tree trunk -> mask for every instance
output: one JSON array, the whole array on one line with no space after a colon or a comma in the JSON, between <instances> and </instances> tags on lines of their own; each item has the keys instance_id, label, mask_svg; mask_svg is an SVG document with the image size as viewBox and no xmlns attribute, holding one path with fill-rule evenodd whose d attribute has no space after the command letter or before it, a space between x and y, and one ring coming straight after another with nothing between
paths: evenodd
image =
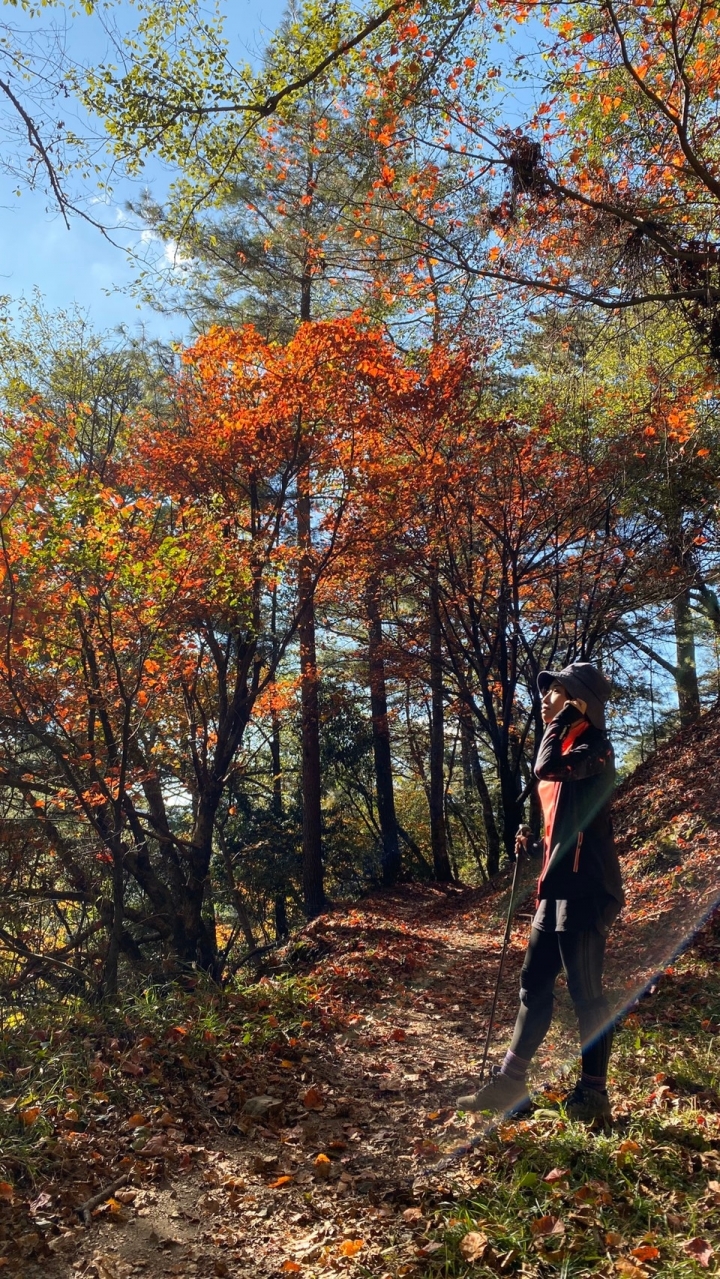
<instances>
[{"instance_id":1,"label":"tree trunk","mask_svg":"<svg viewBox=\"0 0 720 1279\"><path fill-rule=\"evenodd\" d=\"M711 624L716 636L720 636L720 599L716 591L711 588L704 581L700 581L695 585L700 597L700 603L704 611L707 618Z\"/></svg>"},{"instance_id":2,"label":"tree trunk","mask_svg":"<svg viewBox=\"0 0 720 1279\"><path fill-rule=\"evenodd\" d=\"M112 998L116 996L118 991L118 961L121 950L124 930L124 876L122 840L117 830L111 843L113 861L112 880L112 923L104 966L102 990L105 997Z\"/></svg>"},{"instance_id":3,"label":"tree trunk","mask_svg":"<svg viewBox=\"0 0 720 1279\"><path fill-rule=\"evenodd\" d=\"M396 883L401 871L401 861L394 796L391 750L387 709L387 701L382 643L382 623L378 605L375 583L370 583L367 594L368 629L369 637L369 673L373 748L377 801L382 841L382 877L384 885L391 886Z\"/></svg>"},{"instance_id":4,"label":"tree trunk","mask_svg":"<svg viewBox=\"0 0 720 1279\"><path fill-rule=\"evenodd\" d=\"M277 710L273 708L271 714L271 739L270 743L271 761L273 773L272 788L272 811L275 818L281 819L283 815L283 803L281 765L281 750L280 723Z\"/></svg>"},{"instance_id":5,"label":"tree trunk","mask_svg":"<svg viewBox=\"0 0 720 1279\"><path fill-rule=\"evenodd\" d=\"M424 876L431 879L433 868L424 856L420 847L410 834L406 831L399 821L397 827L399 836L403 841L416 860Z\"/></svg>"},{"instance_id":6,"label":"tree trunk","mask_svg":"<svg viewBox=\"0 0 720 1279\"><path fill-rule=\"evenodd\" d=\"M487 853L487 874L491 877L499 872L500 840L491 799L480 761L469 711L464 706L461 711L461 727L463 756L467 759L474 789L479 797L485 830L485 837Z\"/></svg>"},{"instance_id":7,"label":"tree trunk","mask_svg":"<svg viewBox=\"0 0 720 1279\"><path fill-rule=\"evenodd\" d=\"M188 853L189 869L182 912L185 936L185 950L178 955L183 964L196 964L214 979L219 978L217 942L214 921L207 923L203 916L209 869L212 855L215 820L223 789L223 782L214 781L208 784L204 794L200 797L191 845Z\"/></svg>"},{"instance_id":8,"label":"tree trunk","mask_svg":"<svg viewBox=\"0 0 720 1279\"><path fill-rule=\"evenodd\" d=\"M282 788L280 723L277 711L273 708L271 713L272 723L270 747L273 776L272 785L272 810L274 816L279 823L283 815L283 799ZM286 894L284 882L279 875L274 902L274 914L276 941L280 942L287 938L289 932L286 908Z\"/></svg>"},{"instance_id":9,"label":"tree trunk","mask_svg":"<svg viewBox=\"0 0 720 1279\"><path fill-rule=\"evenodd\" d=\"M312 561L311 505L309 463L301 467L298 477L297 515L298 537L301 554L299 569L299 608L300 612L299 635L300 647L303 827L303 885L305 908L308 918L313 918L324 909L326 902L324 891L321 833L321 781L319 723L319 685L316 660L315 618Z\"/></svg>"},{"instance_id":10,"label":"tree trunk","mask_svg":"<svg viewBox=\"0 0 720 1279\"><path fill-rule=\"evenodd\" d=\"M444 805L444 712L442 658L442 640L437 579L437 568L433 565L430 592L430 654L431 722L429 774L429 801L432 854L435 878L440 882L451 882L452 874L447 847Z\"/></svg>"},{"instance_id":11,"label":"tree trunk","mask_svg":"<svg viewBox=\"0 0 720 1279\"><path fill-rule=\"evenodd\" d=\"M506 853L511 863L515 862L515 839L522 817L522 813L519 803L518 775L506 760L500 759L499 764L499 777L503 816L502 831L503 842Z\"/></svg>"},{"instance_id":12,"label":"tree trunk","mask_svg":"<svg viewBox=\"0 0 720 1279\"><path fill-rule=\"evenodd\" d=\"M251 921L240 890L235 878L231 849L223 832L219 830L218 838L225 866L228 883L233 899L239 924L249 952L255 950L257 945L252 929Z\"/></svg>"},{"instance_id":13,"label":"tree trunk","mask_svg":"<svg viewBox=\"0 0 720 1279\"><path fill-rule=\"evenodd\" d=\"M286 899L284 893L279 892L275 895L274 906L274 918L276 941L279 943L287 939L289 932L286 907Z\"/></svg>"},{"instance_id":14,"label":"tree trunk","mask_svg":"<svg viewBox=\"0 0 720 1279\"><path fill-rule=\"evenodd\" d=\"M451 869L452 877L455 882L459 882L460 877L450 821L446 806L445 822L446 826L446 843L448 851L448 858Z\"/></svg>"},{"instance_id":15,"label":"tree trunk","mask_svg":"<svg viewBox=\"0 0 720 1279\"><path fill-rule=\"evenodd\" d=\"M323 910L326 904L322 859L321 824L321 780L319 726L319 685L316 660L315 613L312 561L312 526L310 460L307 455L299 468L297 487L297 522L300 559L298 584L300 620L299 628L301 684L301 708L303 827L303 887L305 910L308 917L313 918ZM300 319L304 324L311 320L312 277L306 261L301 280L300 305ZM312 181L312 169L307 180Z\"/></svg>"},{"instance_id":16,"label":"tree trunk","mask_svg":"<svg viewBox=\"0 0 720 1279\"><path fill-rule=\"evenodd\" d=\"M673 601L673 612L677 659L676 666L676 683L681 726L685 727L696 722L701 714L701 707L697 675L694 626L690 602L690 590L685 588Z\"/></svg>"}]
</instances>

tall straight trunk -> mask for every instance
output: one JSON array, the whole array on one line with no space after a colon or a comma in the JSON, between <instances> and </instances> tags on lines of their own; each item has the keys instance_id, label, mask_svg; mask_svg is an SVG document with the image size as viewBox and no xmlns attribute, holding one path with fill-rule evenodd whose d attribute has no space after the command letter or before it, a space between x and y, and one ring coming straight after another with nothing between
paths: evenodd
<instances>
[{"instance_id":1,"label":"tall straight trunk","mask_svg":"<svg viewBox=\"0 0 720 1279\"><path fill-rule=\"evenodd\" d=\"M460 712L461 730L461 740L464 762L466 759L474 791L479 796L485 831L485 838L487 853L487 872L489 877L497 874L499 868L500 850L500 840L491 799L480 761L473 727L467 707L463 707Z\"/></svg>"},{"instance_id":2,"label":"tall straight trunk","mask_svg":"<svg viewBox=\"0 0 720 1279\"><path fill-rule=\"evenodd\" d=\"M437 575L437 568L434 564L431 571L429 637L431 708L430 756L429 765L429 803L432 853L435 879L440 882L450 882L453 877L448 855L444 806L444 715L442 653L442 642Z\"/></svg>"},{"instance_id":3,"label":"tall straight trunk","mask_svg":"<svg viewBox=\"0 0 720 1279\"><path fill-rule=\"evenodd\" d=\"M272 813L279 826L283 816L284 808L283 803L280 718L274 702L271 709L271 731L270 748L272 772ZM274 917L276 941L281 943L289 934L286 907L286 887L283 869L283 874L278 876L274 902ZM277 586L273 586L272 596L271 621L271 630L274 668L278 661L277 639Z\"/></svg>"},{"instance_id":4,"label":"tall straight trunk","mask_svg":"<svg viewBox=\"0 0 720 1279\"><path fill-rule=\"evenodd\" d=\"M279 823L283 815L283 797L282 790L280 722L277 712L273 707L272 717L270 749L273 774L272 789L272 813ZM274 914L276 941L280 942L289 935L286 907L286 897L284 884L280 884L276 890L274 904Z\"/></svg>"},{"instance_id":5,"label":"tall straight trunk","mask_svg":"<svg viewBox=\"0 0 720 1279\"><path fill-rule=\"evenodd\" d=\"M676 651L676 683L681 725L685 727L696 722L700 716L701 708L697 674L694 625L690 601L690 590L686 589L677 595L673 603L673 610Z\"/></svg>"},{"instance_id":6,"label":"tall straight trunk","mask_svg":"<svg viewBox=\"0 0 720 1279\"><path fill-rule=\"evenodd\" d=\"M306 914L311 919L324 909L326 902L324 890L321 832L321 781L319 723L319 686L316 657L314 590L311 556L311 504L309 463L301 467L298 479L297 514L298 538L301 551L299 570L299 608L300 612L299 635L300 648L303 832L303 889Z\"/></svg>"},{"instance_id":7,"label":"tall straight trunk","mask_svg":"<svg viewBox=\"0 0 720 1279\"><path fill-rule=\"evenodd\" d=\"M377 599L377 584L371 581L367 593L369 675L373 749L377 802L382 841L382 879L387 887L396 883L401 871L401 861L395 805L384 662L382 647L382 622Z\"/></svg>"},{"instance_id":8,"label":"tall straight trunk","mask_svg":"<svg viewBox=\"0 0 720 1279\"><path fill-rule=\"evenodd\" d=\"M320 747L320 690L317 677L317 659L315 641L315 590L312 579L312 498L309 459L306 454L298 471L298 541L301 558L298 575L299 639L301 643L302 769L303 804L303 891L306 914L311 920L325 908L325 887L322 872L322 837ZM311 316L312 279L307 261L301 279L301 321L307 325ZM312 183L312 171L308 172L308 183Z\"/></svg>"},{"instance_id":9,"label":"tall straight trunk","mask_svg":"<svg viewBox=\"0 0 720 1279\"><path fill-rule=\"evenodd\" d=\"M273 816L279 820L283 815L283 803L281 765L281 748L280 723L277 711L274 707L271 713L271 738L270 743L271 763L273 772L272 785L272 808Z\"/></svg>"},{"instance_id":10,"label":"tall straight trunk","mask_svg":"<svg viewBox=\"0 0 720 1279\"><path fill-rule=\"evenodd\" d=\"M449 814L446 813L446 837L449 861L453 878L456 882L460 879L451 826L449 819Z\"/></svg>"},{"instance_id":11,"label":"tall straight trunk","mask_svg":"<svg viewBox=\"0 0 720 1279\"><path fill-rule=\"evenodd\" d=\"M235 879L231 850L223 833L219 832L218 840L225 864L226 874L233 898L239 925L249 951L255 950L257 945L252 929L250 918L240 888Z\"/></svg>"},{"instance_id":12,"label":"tall straight trunk","mask_svg":"<svg viewBox=\"0 0 720 1279\"><path fill-rule=\"evenodd\" d=\"M110 998L117 996L118 986L118 964L123 934L124 908L124 878L122 842L119 832L119 825L116 821L116 830L113 838L109 842L113 859L112 882L112 923L104 966L103 979L103 995Z\"/></svg>"},{"instance_id":13,"label":"tall straight trunk","mask_svg":"<svg viewBox=\"0 0 720 1279\"><path fill-rule=\"evenodd\" d=\"M321 776L319 730L319 685L316 660L316 637L312 559L312 513L310 459L306 455L299 469L297 485L297 522L300 553L298 602L300 614L299 635L300 649L303 828L303 889L306 914L312 919L326 906L322 860L321 825ZM306 264L301 280L300 317L303 324L311 320L312 277ZM310 171L308 181L313 179Z\"/></svg>"},{"instance_id":14,"label":"tall straight trunk","mask_svg":"<svg viewBox=\"0 0 720 1279\"><path fill-rule=\"evenodd\" d=\"M506 853L511 863L515 861L515 839L518 828L522 820L522 810L518 802L520 793L518 784L519 780L518 775L507 760L500 758L499 763L499 777L502 806L502 830L503 842Z\"/></svg>"},{"instance_id":15,"label":"tall straight trunk","mask_svg":"<svg viewBox=\"0 0 720 1279\"><path fill-rule=\"evenodd\" d=\"M185 963L195 963L215 979L219 978L217 939L214 921L203 918L203 907L205 902L212 851L216 816L224 787L223 781L215 779L207 784L199 802L188 859L189 867L182 913L185 926L186 948L180 959Z\"/></svg>"},{"instance_id":16,"label":"tall straight trunk","mask_svg":"<svg viewBox=\"0 0 720 1279\"><path fill-rule=\"evenodd\" d=\"M289 934L289 927L287 915L286 898L284 892L276 892L274 902L274 923L276 942L281 942L288 938Z\"/></svg>"}]
</instances>

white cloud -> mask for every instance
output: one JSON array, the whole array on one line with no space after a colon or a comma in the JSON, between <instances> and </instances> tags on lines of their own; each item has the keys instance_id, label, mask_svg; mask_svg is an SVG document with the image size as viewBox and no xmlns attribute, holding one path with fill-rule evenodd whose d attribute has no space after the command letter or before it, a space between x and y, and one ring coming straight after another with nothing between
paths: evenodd
<instances>
[{"instance_id":1,"label":"white cloud","mask_svg":"<svg viewBox=\"0 0 720 1279\"><path fill-rule=\"evenodd\" d=\"M185 253L174 240L169 240L165 242L164 251L164 256L168 264L174 269L181 269L189 264L191 260L191 256Z\"/></svg>"}]
</instances>

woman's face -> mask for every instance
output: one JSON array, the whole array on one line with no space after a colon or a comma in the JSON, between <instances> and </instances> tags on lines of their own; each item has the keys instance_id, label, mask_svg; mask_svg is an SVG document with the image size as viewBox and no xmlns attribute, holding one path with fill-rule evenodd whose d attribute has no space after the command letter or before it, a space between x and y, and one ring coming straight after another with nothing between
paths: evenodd
<instances>
[{"instance_id":1,"label":"woman's face","mask_svg":"<svg viewBox=\"0 0 720 1279\"><path fill-rule=\"evenodd\" d=\"M570 699L568 693L558 681L554 680L542 697L541 702L541 712L544 724L550 723Z\"/></svg>"}]
</instances>

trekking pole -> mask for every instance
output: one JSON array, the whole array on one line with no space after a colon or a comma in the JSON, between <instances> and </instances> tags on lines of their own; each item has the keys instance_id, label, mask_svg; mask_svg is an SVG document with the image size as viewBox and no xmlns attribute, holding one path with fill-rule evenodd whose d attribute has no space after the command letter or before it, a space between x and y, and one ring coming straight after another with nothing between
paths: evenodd
<instances>
[{"instance_id":1,"label":"trekking pole","mask_svg":"<svg viewBox=\"0 0 720 1279\"><path fill-rule=\"evenodd\" d=\"M511 890L499 967L489 1018L482 1060L479 1079L481 1085L483 1081L489 1048L506 954L511 932L513 912L515 901L515 893L522 851L518 850L515 862ZM519 829L519 834L526 838L531 835L530 826L522 825Z\"/></svg>"}]
</instances>

